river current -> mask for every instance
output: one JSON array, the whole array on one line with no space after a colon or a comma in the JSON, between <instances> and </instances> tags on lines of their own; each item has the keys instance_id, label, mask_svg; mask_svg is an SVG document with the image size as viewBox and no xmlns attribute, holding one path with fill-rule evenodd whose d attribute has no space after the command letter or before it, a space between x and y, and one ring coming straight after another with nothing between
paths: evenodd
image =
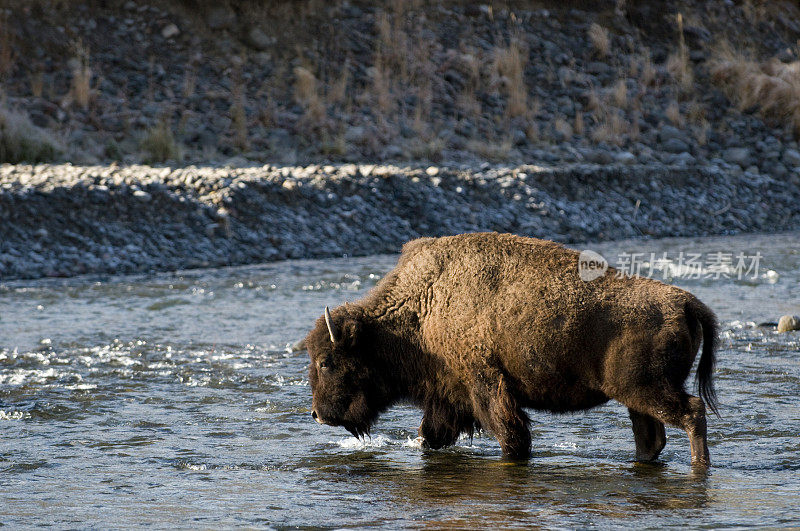
<instances>
[{"instance_id":1,"label":"river current","mask_svg":"<svg viewBox=\"0 0 800 531\"><path fill-rule=\"evenodd\" d=\"M504 463L495 439L479 433L444 451L423 450L416 439L421 412L410 406L396 406L381 417L367 440L356 440L342 429L318 425L311 419L307 352L293 348L326 306L357 300L395 265L396 256L312 260L140 276L0 282L0 523L13 527L47 525L63 528L155 526L354 527L588 527L783 526L800 524L800 332L777 333L774 326L758 326L788 313L800 314L800 233L631 241L575 246L600 252L611 264L659 277L693 292L717 313L722 325L716 380L722 418L709 417L709 443L713 467L706 475L691 472L688 441L682 431L667 427L668 443L657 465L634 464L634 442L626 409L615 402L574 416L532 412L533 457L527 465Z\"/></svg>"}]
</instances>

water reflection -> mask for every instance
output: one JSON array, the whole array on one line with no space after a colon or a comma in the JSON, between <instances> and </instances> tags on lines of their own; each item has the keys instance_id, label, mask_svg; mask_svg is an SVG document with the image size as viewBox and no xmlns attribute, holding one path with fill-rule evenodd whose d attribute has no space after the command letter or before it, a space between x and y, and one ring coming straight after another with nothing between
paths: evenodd
<instances>
[{"instance_id":1,"label":"water reflection","mask_svg":"<svg viewBox=\"0 0 800 531\"><path fill-rule=\"evenodd\" d=\"M570 518L583 514L597 518L627 521L636 518L643 512L704 509L709 503L709 476L705 473L677 473L666 465L614 464L583 466L555 466L533 462L526 464L505 462L494 457L483 457L450 451L421 452L417 461L397 462L389 455L378 452L359 452L343 456L318 456L308 461L306 465L314 471L309 482L312 487L335 484L351 496L377 496L379 500L406 507L416 515L425 514L430 527L441 525L455 526L478 520L483 526L505 521L504 527L513 522L535 521L539 512L554 513Z\"/></svg>"}]
</instances>

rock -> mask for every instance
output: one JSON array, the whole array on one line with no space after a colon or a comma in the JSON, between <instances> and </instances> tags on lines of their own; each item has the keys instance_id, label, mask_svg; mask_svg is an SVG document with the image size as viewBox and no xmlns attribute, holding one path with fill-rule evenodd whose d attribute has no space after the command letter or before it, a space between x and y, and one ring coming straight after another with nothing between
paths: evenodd
<instances>
[{"instance_id":1,"label":"rock","mask_svg":"<svg viewBox=\"0 0 800 531\"><path fill-rule=\"evenodd\" d=\"M800 330L800 316L792 315L785 315L780 318L778 323L777 330L779 332L786 332L791 331Z\"/></svg>"},{"instance_id":2,"label":"rock","mask_svg":"<svg viewBox=\"0 0 800 531\"><path fill-rule=\"evenodd\" d=\"M435 166L430 166L425 170L427 175L432 177L438 175L439 171L439 168Z\"/></svg>"},{"instance_id":3,"label":"rock","mask_svg":"<svg viewBox=\"0 0 800 531\"><path fill-rule=\"evenodd\" d=\"M365 135L366 131L363 126L353 126L348 128L344 135L344 139L348 142L357 144L363 142Z\"/></svg>"},{"instance_id":4,"label":"rock","mask_svg":"<svg viewBox=\"0 0 800 531\"><path fill-rule=\"evenodd\" d=\"M784 151L783 156L783 163L787 166L791 168L800 166L800 151L793 149L789 148Z\"/></svg>"},{"instance_id":5,"label":"rock","mask_svg":"<svg viewBox=\"0 0 800 531\"><path fill-rule=\"evenodd\" d=\"M149 202L151 199L151 194L145 191L141 190L137 190L133 192L133 196L138 200L142 202Z\"/></svg>"},{"instance_id":6,"label":"rock","mask_svg":"<svg viewBox=\"0 0 800 531\"><path fill-rule=\"evenodd\" d=\"M674 161L673 159L673 164L680 166L689 166L695 164L696 160L691 154L687 152L683 152L675 156Z\"/></svg>"},{"instance_id":7,"label":"rock","mask_svg":"<svg viewBox=\"0 0 800 531\"><path fill-rule=\"evenodd\" d=\"M611 154L607 150L601 149L595 149L588 152L585 156L587 161L597 164L611 164L614 160Z\"/></svg>"},{"instance_id":8,"label":"rock","mask_svg":"<svg viewBox=\"0 0 800 531\"><path fill-rule=\"evenodd\" d=\"M614 156L615 161L620 164L631 165L636 163L637 159L634 154L627 151L622 152L618 153Z\"/></svg>"},{"instance_id":9,"label":"rock","mask_svg":"<svg viewBox=\"0 0 800 531\"><path fill-rule=\"evenodd\" d=\"M687 134L683 131L673 126L669 125L664 125L659 129L658 133L658 137L661 142L665 142L670 139L678 139L685 143L689 142Z\"/></svg>"},{"instance_id":10,"label":"rock","mask_svg":"<svg viewBox=\"0 0 800 531\"><path fill-rule=\"evenodd\" d=\"M661 146L663 150L669 153L680 153L687 152L691 149L688 144L682 140L678 138L671 138L664 142L663 142Z\"/></svg>"},{"instance_id":11,"label":"rock","mask_svg":"<svg viewBox=\"0 0 800 531\"><path fill-rule=\"evenodd\" d=\"M206 17L206 22L211 30L230 29L236 22L236 15L229 7L215 7L209 11Z\"/></svg>"},{"instance_id":12,"label":"rock","mask_svg":"<svg viewBox=\"0 0 800 531\"><path fill-rule=\"evenodd\" d=\"M750 153L750 149L743 147L733 147L725 150L722 155L725 161L731 164L736 164L743 168L745 168L749 166L751 162Z\"/></svg>"},{"instance_id":13,"label":"rock","mask_svg":"<svg viewBox=\"0 0 800 531\"><path fill-rule=\"evenodd\" d=\"M162 36L166 39L169 39L179 35L180 31L176 24L171 23L164 27L161 32Z\"/></svg>"},{"instance_id":14,"label":"rock","mask_svg":"<svg viewBox=\"0 0 800 531\"><path fill-rule=\"evenodd\" d=\"M246 42L256 50L263 51L267 49L274 43L274 39L270 37L257 27L251 27L246 35Z\"/></svg>"},{"instance_id":15,"label":"rock","mask_svg":"<svg viewBox=\"0 0 800 531\"><path fill-rule=\"evenodd\" d=\"M589 74L600 75L607 74L613 71L612 67L603 62L595 61L589 63L586 68L586 70Z\"/></svg>"},{"instance_id":16,"label":"rock","mask_svg":"<svg viewBox=\"0 0 800 531\"><path fill-rule=\"evenodd\" d=\"M386 146L382 152L382 156L387 159L394 159L399 158L403 156L403 152L402 148L395 144L391 144Z\"/></svg>"}]
</instances>

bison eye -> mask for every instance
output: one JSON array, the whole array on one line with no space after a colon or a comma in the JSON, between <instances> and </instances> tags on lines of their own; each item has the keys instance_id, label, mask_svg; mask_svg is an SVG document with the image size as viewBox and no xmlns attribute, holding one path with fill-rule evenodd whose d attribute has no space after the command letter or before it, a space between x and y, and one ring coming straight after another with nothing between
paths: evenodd
<instances>
[{"instance_id":1,"label":"bison eye","mask_svg":"<svg viewBox=\"0 0 800 531\"><path fill-rule=\"evenodd\" d=\"M327 358L320 361L319 364L320 369L328 369L331 367L331 363L329 359L328 360Z\"/></svg>"}]
</instances>

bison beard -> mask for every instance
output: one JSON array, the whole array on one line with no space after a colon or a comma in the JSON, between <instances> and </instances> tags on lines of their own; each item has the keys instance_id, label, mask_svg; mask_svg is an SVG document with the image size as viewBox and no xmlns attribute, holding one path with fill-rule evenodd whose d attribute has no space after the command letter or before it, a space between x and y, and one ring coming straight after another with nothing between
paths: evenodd
<instances>
[{"instance_id":1,"label":"bison beard","mask_svg":"<svg viewBox=\"0 0 800 531\"><path fill-rule=\"evenodd\" d=\"M717 411L712 379L716 330L715 315L690 293L647 278L618 278L613 267L593 282L581 281L578 272L578 253L548 241L489 233L414 240L405 245L397 266L363 300L325 312L305 339L311 360L309 375L313 397L312 411L316 421L342 427L361 438L383 410L402 400L416 404L425 412L419 430L426 446L434 449L454 444L459 435L483 427L495 435L507 457L522 460L530 455L529 420L523 408L563 412L588 409L613 399L629 407L638 461L656 460L666 442L664 423L684 429L689 435L693 465L708 467L705 406ZM697 375L701 398L689 395L683 388L701 343L703 347Z\"/></svg>"}]
</instances>

